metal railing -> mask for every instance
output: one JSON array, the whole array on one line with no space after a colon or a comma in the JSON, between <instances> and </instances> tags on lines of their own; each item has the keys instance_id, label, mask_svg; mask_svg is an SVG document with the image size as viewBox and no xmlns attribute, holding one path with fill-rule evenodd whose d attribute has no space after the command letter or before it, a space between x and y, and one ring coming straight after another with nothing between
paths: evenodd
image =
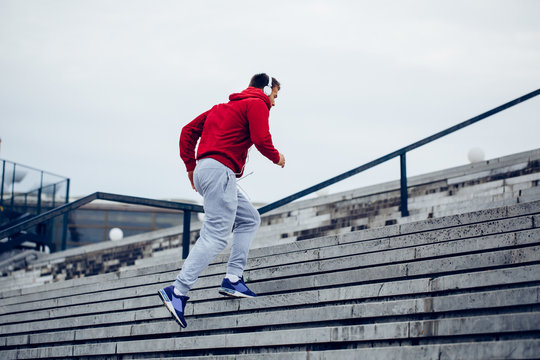
<instances>
[{"instance_id":1,"label":"metal railing","mask_svg":"<svg viewBox=\"0 0 540 360\"><path fill-rule=\"evenodd\" d=\"M179 210L183 211L184 220L183 227L183 258L186 258L189 251L189 243L191 216L191 212L204 212L203 207L199 205L152 199L99 192L97 192L67 204L58 207L43 213L30 219L23 221L0 232L0 240L17 234L22 231L54 218L61 215L65 215L74 210L95 200L105 200L122 203L169 209ZM62 248L65 249L65 238L63 238Z\"/></svg>"},{"instance_id":2,"label":"metal railing","mask_svg":"<svg viewBox=\"0 0 540 360\"><path fill-rule=\"evenodd\" d=\"M0 178L0 204L3 208L12 210L16 207L25 212L29 211L35 214L40 214L44 207L43 205L47 202L46 208L54 208L59 203L68 203L69 196L70 180L69 178L46 171L38 169L6 160L0 159L2 162L2 172ZM60 191L65 186L65 192Z\"/></svg>"},{"instance_id":3,"label":"metal railing","mask_svg":"<svg viewBox=\"0 0 540 360\"><path fill-rule=\"evenodd\" d=\"M464 128L502 111L507 109L532 98L540 94L540 88L520 97L458 124L386 155L346 172L303 190L279 200L262 207L258 209L259 213L263 214L322 189L358 174L364 171L388 161L399 156L400 158L400 169L401 176L400 183L401 205L401 213L404 217L409 215L408 206L407 178L406 163L406 154L411 151Z\"/></svg>"},{"instance_id":4,"label":"metal railing","mask_svg":"<svg viewBox=\"0 0 540 360\"><path fill-rule=\"evenodd\" d=\"M408 204L406 161L406 154L411 151L457 131L536 96L540 94L540 88L502 105L414 143L346 172L296 193L257 209L261 215L315 192L367 170L399 156L400 160L401 179L400 183L401 207L402 216L409 216ZM182 242L183 250L183 258L186 258L189 251L191 212L204 212L203 206L198 205L143 198L106 193L97 192L90 195L46 212L31 219L22 222L0 232L0 239L15 235L21 231L63 214L65 215L69 212L92 201L97 199L162 208L182 210L184 215Z\"/></svg>"}]
</instances>

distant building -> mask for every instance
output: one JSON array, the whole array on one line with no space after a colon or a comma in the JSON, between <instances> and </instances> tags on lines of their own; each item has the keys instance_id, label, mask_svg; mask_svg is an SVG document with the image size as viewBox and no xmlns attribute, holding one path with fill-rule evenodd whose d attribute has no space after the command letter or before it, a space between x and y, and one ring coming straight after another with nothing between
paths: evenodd
<instances>
[{"instance_id":1,"label":"distant building","mask_svg":"<svg viewBox=\"0 0 540 360\"><path fill-rule=\"evenodd\" d=\"M66 249L104 241L109 241L109 233L111 229L118 228L122 230L124 237L170 227L183 225L183 212L174 210L156 208L144 206L114 203L97 200L69 213L68 220ZM52 239L58 249L60 248L62 232L61 229L62 224L61 217L55 223L54 239Z\"/></svg>"}]
</instances>

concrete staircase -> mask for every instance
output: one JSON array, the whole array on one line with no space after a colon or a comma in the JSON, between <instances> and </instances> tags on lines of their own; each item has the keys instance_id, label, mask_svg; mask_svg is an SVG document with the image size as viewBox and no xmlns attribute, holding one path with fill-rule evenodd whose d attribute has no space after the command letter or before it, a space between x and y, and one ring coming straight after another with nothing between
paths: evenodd
<instances>
[{"instance_id":1,"label":"concrete staircase","mask_svg":"<svg viewBox=\"0 0 540 360\"><path fill-rule=\"evenodd\" d=\"M540 200L540 148L483 162L466 165L408 178L409 207L410 216L401 218L400 203L400 180L311 199L295 201L262 216L261 226L252 245L252 249L262 247L279 245L332 235L342 235L354 231L402 224L486 209L536 201ZM181 257L182 230L179 226L124 238L119 241L102 242L50 254L24 254L16 261L0 264L0 290L15 289L118 271L134 265L144 267L177 261ZM191 236L192 244L197 239L201 224L193 215Z\"/></svg>"},{"instance_id":2,"label":"concrete staircase","mask_svg":"<svg viewBox=\"0 0 540 360\"><path fill-rule=\"evenodd\" d=\"M115 359L164 358L197 359L531 359L540 357L540 201L536 201L474 212L323 237L252 250L245 277L252 290L261 295L255 299L226 299L216 292L226 268L227 253L220 255L203 274L190 294L191 299L186 308L188 328L181 330L158 299L157 290L171 283L178 271L178 262L144 267L132 267L118 272L6 291L0 294L0 359L54 358Z\"/></svg>"}]
</instances>

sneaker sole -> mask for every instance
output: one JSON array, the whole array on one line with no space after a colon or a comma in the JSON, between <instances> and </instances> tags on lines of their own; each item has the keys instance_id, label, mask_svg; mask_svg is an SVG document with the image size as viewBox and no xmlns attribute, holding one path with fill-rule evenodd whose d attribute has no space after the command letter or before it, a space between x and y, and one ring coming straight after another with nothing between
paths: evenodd
<instances>
[{"instance_id":1,"label":"sneaker sole","mask_svg":"<svg viewBox=\"0 0 540 360\"><path fill-rule=\"evenodd\" d=\"M161 289L157 291L163 303L169 311L178 324L183 328L187 328L187 323L183 323L177 316L171 301L167 295L163 290L164 289Z\"/></svg>"},{"instance_id":2,"label":"sneaker sole","mask_svg":"<svg viewBox=\"0 0 540 360\"><path fill-rule=\"evenodd\" d=\"M241 298L254 298L254 296L252 296L239 292L238 291L222 287L221 287L219 291L220 294L230 297Z\"/></svg>"}]
</instances>

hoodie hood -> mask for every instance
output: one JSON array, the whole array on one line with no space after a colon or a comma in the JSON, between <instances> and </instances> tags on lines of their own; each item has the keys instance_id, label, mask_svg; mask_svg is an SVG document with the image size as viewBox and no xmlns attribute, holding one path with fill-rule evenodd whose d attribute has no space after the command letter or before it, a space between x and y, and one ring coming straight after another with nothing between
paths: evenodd
<instances>
[{"instance_id":1,"label":"hoodie hood","mask_svg":"<svg viewBox=\"0 0 540 360\"><path fill-rule=\"evenodd\" d=\"M230 101L235 101L247 99L252 98L257 98L263 100L266 104L269 109L271 108L271 105L269 97L260 89L253 87L248 87L248 88L239 93L235 93L230 95L229 98Z\"/></svg>"}]
</instances>

